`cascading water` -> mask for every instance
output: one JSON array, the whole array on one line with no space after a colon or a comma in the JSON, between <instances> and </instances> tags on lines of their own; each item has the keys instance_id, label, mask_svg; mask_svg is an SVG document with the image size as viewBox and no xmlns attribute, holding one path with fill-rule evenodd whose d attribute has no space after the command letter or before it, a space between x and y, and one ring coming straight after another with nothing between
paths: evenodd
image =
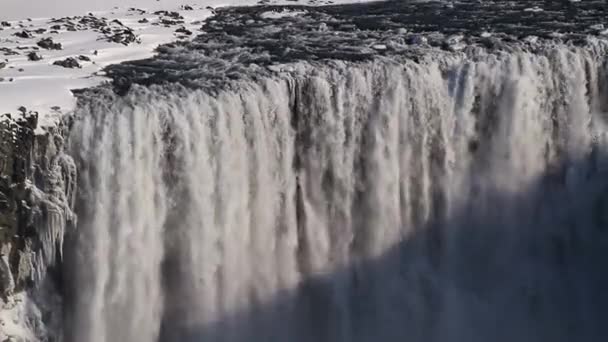
<instances>
[{"instance_id":1,"label":"cascading water","mask_svg":"<svg viewBox=\"0 0 608 342\"><path fill-rule=\"evenodd\" d=\"M419 63L388 58L365 62L329 62L319 65L298 64L292 72L275 73L261 80L236 82L236 86L215 93L172 86L135 87L125 96L105 94L86 100L77 116L70 142L80 167L79 235L71 254L76 256L68 340L93 342L164 341L603 341L608 335L602 316L606 318L608 277L602 267L608 246L608 180L605 59L606 45L597 41L589 47L554 46L539 54L522 51L444 55Z\"/></svg>"},{"instance_id":2,"label":"cascading water","mask_svg":"<svg viewBox=\"0 0 608 342\"><path fill-rule=\"evenodd\" d=\"M205 32L191 43L163 45L155 58L107 68L114 84L82 94L69 142L79 170L78 230L66 238L64 283L66 304L65 335L66 342L322 341L333 342L407 341L604 341L608 335L603 319L608 313L608 275L604 269L608 246L608 156L606 40L598 20L605 20L604 4L596 1L562 4L544 2L541 12L528 0L516 3L497 1L485 6L466 1L451 4L395 2L318 9L273 7L223 9L203 25ZM476 17L474 26L463 15ZM480 31L493 26L497 32Z\"/></svg>"}]
</instances>

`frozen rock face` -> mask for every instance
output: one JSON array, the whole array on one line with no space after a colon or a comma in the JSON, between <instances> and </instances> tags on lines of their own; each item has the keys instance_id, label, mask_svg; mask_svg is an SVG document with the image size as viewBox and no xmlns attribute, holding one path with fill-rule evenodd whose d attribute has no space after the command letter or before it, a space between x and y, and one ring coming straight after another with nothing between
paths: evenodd
<instances>
[{"instance_id":1,"label":"frozen rock face","mask_svg":"<svg viewBox=\"0 0 608 342\"><path fill-rule=\"evenodd\" d=\"M72 210L76 187L76 168L71 158L64 151L63 135L66 127L62 125L49 130L44 135L36 135L37 114L29 113L14 119L6 114L0 122L0 205L0 288L2 300L0 318L0 340L19 341L51 341L60 334L61 310L58 284L61 279L60 269L65 231L76 224Z\"/></svg>"}]
</instances>

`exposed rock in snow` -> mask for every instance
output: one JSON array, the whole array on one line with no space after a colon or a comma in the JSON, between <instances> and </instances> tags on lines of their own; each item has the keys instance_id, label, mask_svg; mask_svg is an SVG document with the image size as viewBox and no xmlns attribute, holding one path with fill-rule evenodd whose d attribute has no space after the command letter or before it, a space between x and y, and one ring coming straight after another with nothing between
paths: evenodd
<instances>
[{"instance_id":1,"label":"exposed rock in snow","mask_svg":"<svg viewBox=\"0 0 608 342\"><path fill-rule=\"evenodd\" d=\"M33 51L29 53L28 54L28 60L31 61L38 61L43 59L43 57L38 53Z\"/></svg>"},{"instance_id":2,"label":"exposed rock in snow","mask_svg":"<svg viewBox=\"0 0 608 342\"><path fill-rule=\"evenodd\" d=\"M18 107L24 104L39 113L38 123L40 127L55 126L60 120L60 116L51 107L59 106L66 112L75 105L76 101L71 90L93 86L106 80L101 71L104 66L126 60L139 59L151 56L158 45L175 39L188 40L199 32L201 21L211 15L211 10L193 6L191 9L179 9L175 11L162 11L155 14L150 11L136 8L118 9L109 12L91 13L81 16L46 19L32 19L32 21L6 21L0 24L0 56L8 60L0 59L0 63L4 68L0 67L0 113L15 113ZM22 38L14 35L25 32L29 38ZM40 62L47 59L48 63Z\"/></svg>"},{"instance_id":3,"label":"exposed rock in snow","mask_svg":"<svg viewBox=\"0 0 608 342\"><path fill-rule=\"evenodd\" d=\"M53 65L61 66L65 68L82 68L82 67L78 61L78 60L72 57L69 57L63 60L59 60L54 62Z\"/></svg>"},{"instance_id":4,"label":"exposed rock in snow","mask_svg":"<svg viewBox=\"0 0 608 342\"><path fill-rule=\"evenodd\" d=\"M52 38L44 38L37 43L38 46L44 49L51 50L62 50L62 45L63 44L54 42Z\"/></svg>"}]
</instances>

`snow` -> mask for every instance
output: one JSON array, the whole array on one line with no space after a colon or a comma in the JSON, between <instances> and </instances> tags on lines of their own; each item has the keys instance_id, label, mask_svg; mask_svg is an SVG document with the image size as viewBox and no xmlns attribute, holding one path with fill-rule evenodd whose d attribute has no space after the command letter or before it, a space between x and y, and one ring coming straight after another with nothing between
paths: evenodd
<instances>
[{"instance_id":1,"label":"snow","mask_svg":"<svg viewBox=\"0 0 608 342\"><path fill-rule=\"evenodd\" d=\"M36 307L30 303L28 296L24 293L20 293L11 298L10 303L1 303L2 308L0 311L0 337L2 341L9 340L12 338L20 338L23 340L34 340L35 335L29 326L22 324L27 321L28 311L35 311Z\"/></svg>"},{"instance_id":2,"label":"snow","mask_svg":"<svg viewBox=\"0 0 608 342\"><path fill-rule=\"evenodd\" d=\"M109 21L117 19L133 30L142 42L128 45L100 40L105 36L92 30L74 32L63 29L56 34L47 33L35 35L32 39L17 38L13 34L25 30L33 31L39 28L48 28L54 24L48 19L35 19L31 21L10 22L13 26L0 32L0 48L8 48L19 53L19 55L4 55L0 50L0 61L6 61L6 67L0 70L0 109L0 113L15 113L20 106L24 106L29 110L38 111L40 115L39 122L41 126L53 125L63 112L72 108L75 104L75 99L70 90L94 86L106 80L100 70L107 65L127 60L132 60L150 57L157 46L177 39L176 29L183 26L194 33L191 37L195 36L200 26L200 20L208 18L212 13L209 9L197 8L193 10L177 10L184 18L185 24L172 26L152 25L159 20L159 16L148 12L143 13L132 11L96 12L95 17L106 17ZM88 57L91 61L79 61L83 68L71 69L53 65L53 62L70 57L77 57L82 55ZM63 50L48 50L42 49L34 50L38 41L46 37L51 37L53 41L63 44ZM44 57L39 61L29 61L27 55L32 50ZM139 23L144 17L149 23ZM17 47L28 47L18 51Z\"/></svg>"},{"instance_id":3,"label":"snow","mask_svg":"<svg viewBox=\"0 0 608 342\"><path fill-rule=\"evenodd\" d=\"M295 17L302 14L307 13L303 11L291 10L284 10L282 11L271 11L265 12L260 15L261 18L266 19L275 19L289 17Z\"/></svg>"},{"instance_id":4,"label":"snow","mask_svg":"<svg viewBox=\"0 0 608 342\"><path fill-rule=\"evenodd\" d=\"M202 21L212 15L212 7L236 5L255 5L257 0L217 0L195 1L188 4L193 10L186 10L180 1L151 1L132 0L120 1L121 7L110 8L118 1L106 0L102 4L83 1L60 0L42 3L32 0L9 0L2 5L0 20L17 16L23 18L44 15L73 15L77 9L80 15L86 15L86 9L94 10L104 6L111 10L92 12L95 18L107 17L107 22L117 19L136 34L141 42L127 45L103 40L105 36L97 30L70 31L63 28L52 34L50 27L57 23L48 18L38 18L9 21L10 27L0 27L0 49L8 49L19 53L15 55L0 50L0 65L5 61L6 67L0 69L0 115L4 113L16 113L21 106L39 113L39 126L54 126L62 115L74 108L76 100L71 90L95 86L107 80L101 71L103 67L124 61L141 59L151 57L158 45L180 39L190 39L201 33L199 29ZM361 0L305 0L301 2L286 0L267 0L267 4L301 4L314 5L365 2ZM184 25L157 25L162 16L152 13L160 9L177 12L184 17ZM88 57L90 61L79 61L81 68L70 69L52 64L70 57L77 58L82 55ZM48 37L63 45L63 50L46 50L35 46L40 39ZM300 15L296 10L295 11L269 12L264 15L270 18ZM36 52L44 58L39 61L29 61L27 55L31 52ZM23 38L13 35L26 30L31 31L34 38ZM194 34L188 36L179 34L174 31L182 26ZM132 6L143 5L146 11L128 10ZM47 29L45 33L33 33L36 29ZM81 17L69 19L77 22ZM144 18L149 22L140 22Z\"/></svg>"},{"instance_id":5,"label":"snow","mask_svg":"<svg viewBox=\"0 0 608 342\"><path fill-rule=\"evenodd\" d=\"M259 0L54 0L50 1L30 0L1 0L0 11L0 20L8 20L23 19L29 17L38 17L61 16L80 15L89 11L97 11L108 10L118 6L122 8L134 7L145 8L152 11L159 10L165 10L173 8L178 8L182 5L189 5L195 7L204 7L209 6L213 7L224 6L255 5ZM275 0L268 0L268 4L298 4L315 5L335 3L353 3L369 1L370 0Z\"/></svg>"}]
</instances>

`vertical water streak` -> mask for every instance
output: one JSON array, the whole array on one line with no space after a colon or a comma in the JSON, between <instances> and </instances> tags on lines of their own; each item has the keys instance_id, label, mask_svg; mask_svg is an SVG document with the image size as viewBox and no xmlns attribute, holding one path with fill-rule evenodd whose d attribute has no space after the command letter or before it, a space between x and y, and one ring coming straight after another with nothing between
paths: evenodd
<instances>
[{"instance_id":1,"label":"vertical water streak","mask_svg":"<svg viewBox=\"0 0 608 342\"><path fill-rule=\"evenodd\" d=\"M109 104L91 99L80 110L72 141L81 172L78 241L74 249L80 260L73 280L82 291L75 294L73 342L274 341L413 341L573 341L583 335L587 341L599 341L607 332L595 317L605 314L606 299L593 297L608 280L598 273L605 240L605 195L606 121L601 109L605 102L604 46L591 49L557 46L537 54L525 52L436 55L421 62L388 60L354 63L336 61L300 66L305 72L279 73L264 80L236 82L231 88L214 93L171 86L134 87L127 96L106 95Z\"/></svg>"}]
</instances>

